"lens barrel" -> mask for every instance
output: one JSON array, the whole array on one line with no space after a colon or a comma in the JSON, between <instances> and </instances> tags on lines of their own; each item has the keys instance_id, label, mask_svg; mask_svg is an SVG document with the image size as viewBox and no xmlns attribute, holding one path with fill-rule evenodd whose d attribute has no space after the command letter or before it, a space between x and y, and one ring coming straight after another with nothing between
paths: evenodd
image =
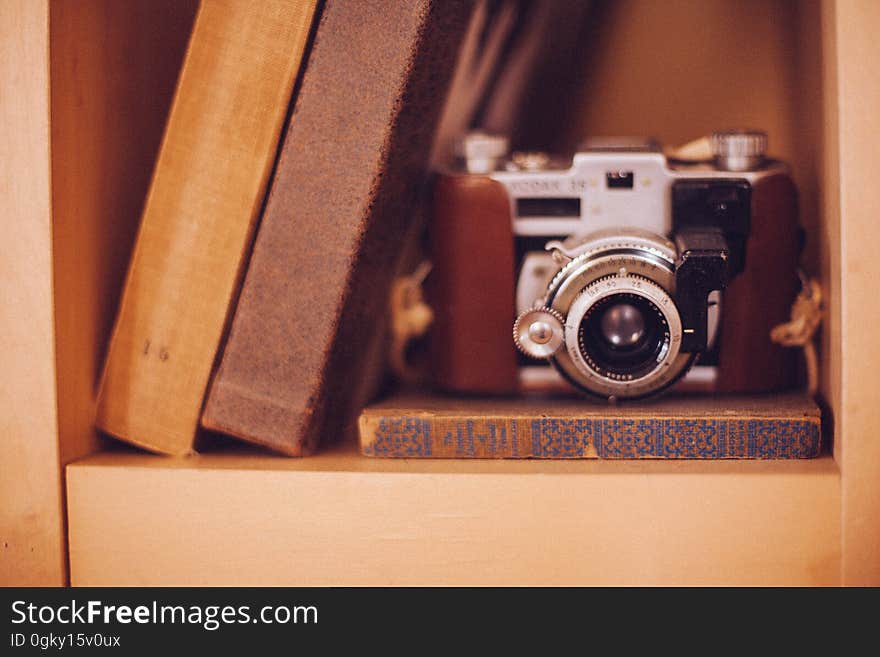
<instances>
[{"instance_id":1,"label":"lens barrel","mask_svg":"<svg viewBox=\"0 0 880 657\"><path fill-rule=\"evenodd\" d=\"M547 306L565 318L565 344L549 360L567 380L584 392L607 398L637 398L652 395L677 381L693 363L696 354L682 352L682 323L673 297L676 253L674 245L663 237L637 229L598 232L564 244L565 255L571 259L549 284Z\"/></svg>"}]
</instances>

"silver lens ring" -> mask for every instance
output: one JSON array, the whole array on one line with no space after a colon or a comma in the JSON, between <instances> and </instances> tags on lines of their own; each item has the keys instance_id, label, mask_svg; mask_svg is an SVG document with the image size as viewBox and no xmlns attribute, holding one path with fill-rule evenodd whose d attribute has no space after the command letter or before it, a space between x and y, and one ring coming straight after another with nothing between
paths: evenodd
<instances>
[{"instance_id":1,"label":"silver lens ring","mask_svg":"<svg viewBox=\"0 0 880 657\"><path fill-rule=\"evenodd\" d=\"M565 326L566 357L577 371L573 378L590 392L606 397L628 398L645 396L663 388L676 379L689 364L692 356L680 352L682 333L681 321L673 300L663 288L648 279L627 273L599 279L586 288L573 302L568 313ZM612 374L597 367L595 362L585 354L581 344L581 327L584 319L593 307L610 298L627 296L643 298L660 312L666 327L662 344L658 344L655 357L648 371L637 376L622 374Z\"/></svg>"},{"instance_id":2,"label":"silver lens ring","mask_svg":"<svg viewBox=\"0 0 880 657\"><path fill-rule=\"evenodd\" d=\"M680 352L682 330L680 317L670 293L674 286L674 252L666 239L641 231L619 233L614 239L603 233L581 239L574 247L581 252L559 272L549 286L547 300L550 307L566 318L564 347L558 350L550 361L570 383L587 392L602 397L629 398L644 397L666 388L686 372L693 361L695 355ZM590 310L616 296L655 309L662 317L662 342L649 356L656 357L656 363L647 358L636 373L619 374L600 367L581 348L581 325Z\"/></svg>"}]
</instances>

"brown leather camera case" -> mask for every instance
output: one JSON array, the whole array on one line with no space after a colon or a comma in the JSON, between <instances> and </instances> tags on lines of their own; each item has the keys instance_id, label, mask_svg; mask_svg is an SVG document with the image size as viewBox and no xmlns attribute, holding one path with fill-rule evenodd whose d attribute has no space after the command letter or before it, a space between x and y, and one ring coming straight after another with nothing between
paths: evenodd
<instances>
[{"instance_id":1,"label":"brown leather camera case","mask_svg":"<svg viewBox=\"0 0 880 657\"><path fill-rule=\"evenodd\" d=\"M463 174L440 174L434 187L434 214L431 229L431 253L433 266L427 292L436 315L431 335L432 369L436 386L447 390L484 393L509 393L517 390L517 357L512 338L512 323L514 316L515 263L509 199L504 186L488 177Z\"/></svg>"},{"instance_id":2,"label":"brown leather camera case","mask_svg":"<svg viewBox=\"0 0 880 657\"><path fill-rule=\"evenodd\" d=\"M752 188L752 214L744 271L732 280L723 294L718 373L716 390L726 392L769 392L792 388L798 383L798 351L772 343L769 336L771 329L778 324L788 321L791 305L797 294L799 285L797 270L801 244L796 191L791 179L784 175L776 175L758 181Z\"/></svg>"}]
</instances>

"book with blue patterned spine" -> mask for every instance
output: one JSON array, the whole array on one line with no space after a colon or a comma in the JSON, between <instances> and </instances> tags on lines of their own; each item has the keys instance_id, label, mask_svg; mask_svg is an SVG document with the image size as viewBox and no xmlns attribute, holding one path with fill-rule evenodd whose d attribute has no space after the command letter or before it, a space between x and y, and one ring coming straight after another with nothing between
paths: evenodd
<instances>
[{"instance_id":1,"label":"book with blue patterned spine","mask_svg":"<svg viewBox=\"0 0 880 657\"><path fill-rule=\"evenodd\" d=\"M783 395L747 396L665 397L655 401L632 404L609 405L574 398L560 399L529 398L515 399L455 398L413 394L392 397L366 408L358 419L361 449L366 456L404 458L724 459L799 459L819 456L821 445L821 415L819 407L805 394L792 393Z\"/></svg>"}]
</instances>

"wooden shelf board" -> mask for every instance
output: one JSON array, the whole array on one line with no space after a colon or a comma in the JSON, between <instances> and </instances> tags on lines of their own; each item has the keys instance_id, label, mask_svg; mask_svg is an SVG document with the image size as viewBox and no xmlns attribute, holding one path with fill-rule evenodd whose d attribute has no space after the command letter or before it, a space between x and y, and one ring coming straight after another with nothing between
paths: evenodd
<instances>
[{"instance_id":1,"label":"wooden shelf board","mask_svg":"<svg viewBox=\"0 0 880 657\"><path fill-rule=\"evenodd\" d=\"M187 458L167 458L129 451L107 451L68 466L68 488L71 576L73 585L221 585L746 584L838 584L840 576L840 485L838 468L830 456L807 461L560 461L380 460L359 456L354 445L344 444L307 459L289 459L246 448L222 449Z\"/></svg>"},{"instance_id":2,"label":"wooden shelf board","mask_svg":"<svg viewBox=\"0 0 880 657\"><path fill-rule=\"evenodd\" d=\"M500 474L545 475L567 474L614 475L633 474L774 475L839 476L838 468L830 453L814 459L758 460L680 460L658 459L627 460L575 459L556 460L546 459L416 459L364 457L355 441L345 441L328 447L309 457L291 458L246 445L224 445L218 448L207 448L197 454L185 457L158 456L115 443L110 448L74 462L71 466L77 469L100 468L123 468L171 470L229 470L338 473L465 474Z\"/></svg>"}]
</instances>

